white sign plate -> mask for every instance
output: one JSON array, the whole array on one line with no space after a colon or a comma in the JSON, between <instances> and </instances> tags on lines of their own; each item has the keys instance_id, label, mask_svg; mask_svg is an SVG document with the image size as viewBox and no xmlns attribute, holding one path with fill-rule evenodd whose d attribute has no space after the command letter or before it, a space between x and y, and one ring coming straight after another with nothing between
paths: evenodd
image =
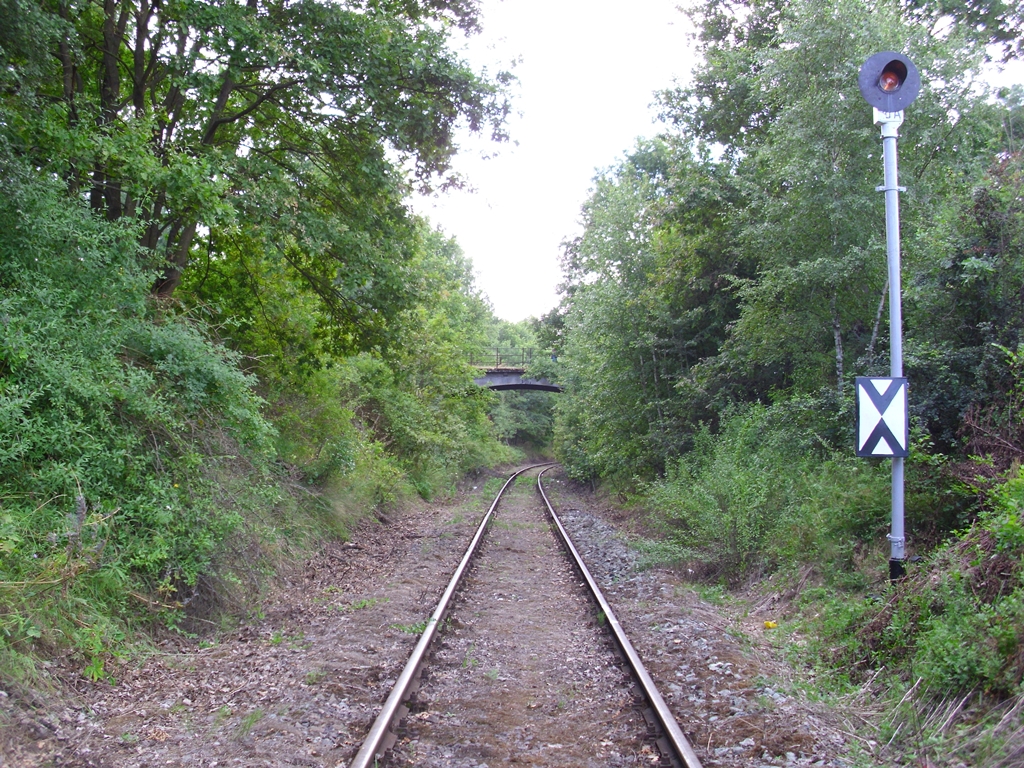
<instances>
[{"instance_id":1,"label":"white sign plate","mask_svg":"<svg viewBox=\"0 0 1024 768\"><path fill-rule=\"evenodd\" d=\"M862 457L907 457L909 453L907 378L856 377L857 439L856 455Z\"/></svg>"},{"instance_id":2,"label":"white sign plate","mask_svg":"<svg viewBox=\"0 0 1024 768\"><path fill-rule=\"evenodd\" d=\"M875 125L888 124L893 124L898 127L904 122L904 111L890 112L885 112L873 107L873 117Z\"/></svg>"}]
</instances>

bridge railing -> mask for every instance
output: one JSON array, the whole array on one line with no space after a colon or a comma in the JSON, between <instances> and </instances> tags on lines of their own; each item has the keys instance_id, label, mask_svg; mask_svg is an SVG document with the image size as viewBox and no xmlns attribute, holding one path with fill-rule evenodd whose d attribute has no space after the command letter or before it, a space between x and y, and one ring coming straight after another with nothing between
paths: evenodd
<instances>
[{"instance_id":1,"label":"bridge railing","mask_svg":"<svg viewBox=\"0 0 1024 768\"><path fill-rule=\"evenodd\" d=\"M470 364L481 368L498 369L502 368L521 369L529 366L536 356L544 353L534 348L505 348L495 347L485 349L476 354L470 355Z\"/></svg>"}]
</instances>

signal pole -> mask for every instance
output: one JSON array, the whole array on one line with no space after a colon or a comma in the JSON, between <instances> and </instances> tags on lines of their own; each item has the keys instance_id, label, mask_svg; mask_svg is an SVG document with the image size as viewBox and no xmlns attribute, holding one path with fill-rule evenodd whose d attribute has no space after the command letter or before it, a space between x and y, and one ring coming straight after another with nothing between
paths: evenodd
<instances>
[{"instance_id":1,"label":"signal pole","mask_svg":"<svg viewBox=\"0 0 1024 768\"><path fill-rule=\"evenodd\" d=\"M903 111L896 112L898 119L892 119L892 113L882 113L876 108L874 112L876 124L881 126L883 149L884 183L880 189L885 195L887 259L890 294L889 306L890 324L890 377L903 378L901 286L900 253L899 194L897 163L897 145L898 129L903 121ZM892 460L891 512L890 553L889 568L890 580L895 581L905 576L904 490L905 483L904 457L894 455Z\"/></svg>"},{"instance_id":2,"label":"signal pole","mask_svg":"<svg viewBox=\"0 0 1024 768\"><path fill-rule=\"evenodd\" d=\"M859 88L866 101L873 107L874 122L882 128L884 184L876 189L885 193L887 262L890 291L890 381L857 377L858 426L857 455L892 457L891 516L889 574L891 582L905 577L904 484L904 461L909 452L907 405L907 383L903 375L899 202L898 193L905 190L898 186L897 159L898 128L903 122L903 109L915 100L920 89L920 77L916 68L905 55L887 51L872 55L859 72Z\"/></svg>"}]
</instances>

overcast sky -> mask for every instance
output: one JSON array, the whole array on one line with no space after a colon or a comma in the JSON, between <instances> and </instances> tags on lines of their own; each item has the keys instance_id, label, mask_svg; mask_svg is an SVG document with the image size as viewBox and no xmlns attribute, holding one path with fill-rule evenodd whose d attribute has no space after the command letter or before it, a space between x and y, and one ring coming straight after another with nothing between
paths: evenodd
<instances>
[{"instance_id":1,"label":"overcast sky","mask_svg":"<svg viewBox=\"0 0 1024 768\"><path fill-rule=\"evenodd\" d=\"M610 168L634 146L637 138L656 135L654 92L687 80L694 63L689 21L677 8L677 0L481 0L483 32L465 42L462 53L475 68L486 67L491 74L522 59L513 69L520 82L513 90L515 115L509 122L509 144L465 140L454 167L467 177L475 192L450 192L438 197L414 200L415 209L456 239L475 266L478 287L490 298L497 316L512 321L543 315L557 304L560 243L579 232L579 212L598 169ZM998 78L1002 84L1021 82L1024 68L1019 61L1013 71Z\"/></svg>"},{"instance_id":2,"label":"overcast sky","mask_svg":"<svg viewBox=\"0 0 1024 768\"><path fill-rule=\"evenodd\" d=\"M557 304L560 243L579 231L578 216L597 169L612 166L639 138L657 134L652 106L655 91L672 86L674 77L687 77L692 65L686 17L676 9L677 0L632 0L628 3L597 0L482 0L483 33L468 40L464 54L475 67L486 66L491 73L508 68L514 59L522 59L513 69L520 82L513 90L515 115L509 122L510 143L465 142L455 167L466 176L476 192L457 192L413 202L416 209L457 240L476 268L478 285L490 299L498 316L513 321L544 314ZM496 153L496 157L481 160L481 153Z\"/></svg>"}]
</instances>

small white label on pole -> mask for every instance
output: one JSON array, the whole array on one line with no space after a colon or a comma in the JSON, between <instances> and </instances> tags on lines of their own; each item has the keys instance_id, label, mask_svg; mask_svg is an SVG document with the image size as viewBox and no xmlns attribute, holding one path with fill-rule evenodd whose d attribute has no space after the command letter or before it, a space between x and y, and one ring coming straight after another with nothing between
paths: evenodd
<instances>
[{"instance_id":1,"label":"small white label on pole","mask_svg":"<svg viewBox=\"0 0 1024 768\"><path fill-rule=\"evenodd\" d=\"M907 457L909 453L907 378L857 377L855 382L857 413L857 438L856 455L862 457Z\"/></svg>"},{"instance_id":2,"label":"small white label on pole","mask_svg":"<svg viewBox=\"0 0 1024 768\"><path fill-rule=\"evenodd\" d=\"M873 117L875 125L888 124L893 124L897 127L903 123L904 119L904 111L886 112L873 107Z\"/></svg>"}]
</instances>

